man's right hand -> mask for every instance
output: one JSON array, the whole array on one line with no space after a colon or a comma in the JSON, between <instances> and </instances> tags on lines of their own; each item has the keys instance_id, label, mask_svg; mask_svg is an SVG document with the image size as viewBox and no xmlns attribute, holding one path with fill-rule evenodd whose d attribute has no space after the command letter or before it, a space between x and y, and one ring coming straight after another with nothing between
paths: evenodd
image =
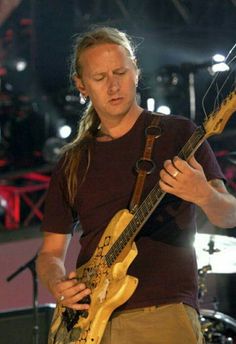
<instances>
[{"instance_id":1,"label":"man's right hand","mask_svg":"<svg viewBox=\"0 0 236 344\"><path fill-rule=\"evenodd\" d=\"M91 294L91 290L83 283L78 282L76 275L76 272L72 272L64 279L52 284L50 282L50 288L54 296L59 303L64 306L76 310L84 310L89 308L89 301L88 303L89 298L87 296ZM83 301L84 298L85 304Z\"/></svg>"}]
</instances>

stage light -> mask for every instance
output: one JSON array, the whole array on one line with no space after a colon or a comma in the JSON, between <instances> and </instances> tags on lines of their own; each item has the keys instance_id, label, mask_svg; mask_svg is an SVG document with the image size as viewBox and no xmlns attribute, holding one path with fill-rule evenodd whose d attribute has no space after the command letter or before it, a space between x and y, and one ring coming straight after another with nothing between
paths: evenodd
<instances>
[{"instance_id":1,"label":"stage light","mask_svg":"<svg viewBox=\"0 0 236 344\"><path fill-rule=\"evenodd\" d=\"M167 115L171 114L171 110L170 107L169 107L165 105L161 105L157 108L157 112Z\"/></svg>"},{"instance_id":2,"label":"stage light","mask_svg":"<svg viewBox=\"0 0 236 344\"><path fill-rule=\"evenodd\" d=\"M50 163L56 163L60 157L61 150L62 148L66 143L63 139L56 137L50 137L52 138L48 138L45 143L42 151L44 160Z\"/></svg>"},{"instance_id":3,"label":"stage light","mask_svg":"<svg viewBox=\"0 0 236 344\"><path fill-rule=\"evenodd\" d=\"M155 109L155 99L153 98L148 98L147 101L147 109L150 111L154 111Z\"/></svg>"},{"instance_id":4,"label":"stage light","mask_svg":"<svg viewBox=\"0 0 236 344\"><path fill-rule=\"evenodd\" d=\"M158 86L171 88L171 90L175 90L181 85L183 81L183 77L181 74L181 72L178 66L174 65L167 65L160 68L156 71L156 82Z\"/></svg>"},{"instance_id":5,"label":"stage light","mask_svg":"<svg viewBox=\"0 0 236 344\"><path fill-rule=\"evenodd\" d=\"M70 94L66 94L65 98L66 102L71 103L76 103L80 102L80 97L76 95Z\"/></svg>"},{"instance_id":6,"label":"stage light","mask_svg":"<svg viewBox=\"0 0 236 344\"><path fill-rule=\"evenodd\" d=\"M213 73L222 72L228 71L230 69L228 65L224 62L220 62L222 63L217 63L212 66L211 69Z\"/></svg>"},{"instance_id":7,"label":"stage light","mask_svg":"<svg viewBox=\"0 0 236 344\"><path fill-rule=\"evenodd\" d=\"M226 62L225 63L226 59L225 56L221 54L215 54L212 58L213 63L211 67L209 68L210 72L210 73L214 74L215 73L228 71L230 69Z\"/></svg>"},{"instance_id":8,"label":"stage light","mask_svg":"<svg viewBox=\"0 0 236 344\"><path fill-rule=\"evenodd\" d=\"M221 54L215 54L212 58L214 62L220 63L225 61L225 56Z\"/></svg>"},{"instance_id":9,"label":"stage light","mask_svg":"<svg viewBox=\"0 0 236 344\"><path fill-rule=\"evenodd\" d=\"M5 200L6 199L1 196L0 197L0 206L4 208L8 207L7 206L7 201Z\"/></svg>"},{"instance_id":10,"label":"stage light","mask_svg":"<svg viewBox=\"0 0 236 344\"><path fill-rule=\"evenodd\" d=\"M5 83L5 88L6 90L11 92L13 89L13 85L8 82Z\"/></svg>"},{"instance_id":11,"label":"stage light","mask_svg":"<svg viewBox=\"0 0 236 344\"><path fill-rule=\"evenodd\" d=\"M21 72L25 70L27 66L27 62L25 60L21 59L17 60L15 63L15 67L18 72Z\"/></svg>"},{"instance_id":12,"label":"stage light","mask_svg":"<svg viewBox=\"0 0 236 344\"><path fill-rule=\"evenodd\" d=\"M64 125L62 126L58 129L58 133L59 137L64 139L69 137L72 131L71 127L68 125Z\"/></svg>"},{"instance_id":13,"label":"stage light","mask_svg":"<svg viewBox=\"0 0 236 344\"><path fill-rule=\"evenodd\" d=\"M3 216L5 214L7 206L7 202L0 194L0 216Z\"/></svg>"}]
</instances>

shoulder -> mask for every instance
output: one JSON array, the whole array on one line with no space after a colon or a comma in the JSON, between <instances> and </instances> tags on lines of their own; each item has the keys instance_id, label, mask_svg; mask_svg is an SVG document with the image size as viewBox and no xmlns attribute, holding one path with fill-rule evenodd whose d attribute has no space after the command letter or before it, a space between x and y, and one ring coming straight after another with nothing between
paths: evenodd
<instances>
[{"instance_id":1,"label":"shoulder","mask_svg":"<svg viewBox=\"0 0 236 344\"><path fill-rule=\"evenodd\" d=\"M57 161L52 168L51 173L51 179L50 184L64 185L65 183L66 177L66 173L65 171L68 160L67 159L66 154L62 153L64 154L61 154Z\"/></svg>"},{"instance_id":2,"label":"shoulder","mask_svg":"<svg viewBox=\"0 0 236 344\"><path fill-rule=\"evenodd\" d=\"M64 154L61 154L58 160L54 166L52 173L54 175L60 175L64 173L65 166L67 159L66 154L62 153Z\"/></svg>"},{"instance_id":3,"label":"shoulder","mask_svg":"<svg viewBox=\"0 0 236 344\"><path fill-rule=\"evenodd\" d=\"M156 112L146 111L142 114L144 119L142 122L144 127L146 127L152 123L153 118L158 117L160 120L158 126L160 127L162 135L162 140L161 140L164 144L170 140L175 143L177 147L181 148L192 135L195 131L197 129L197 125L193 121L186 117L181 115L173 115L175 114L166 115Z\"/></svg>"},{"instance_id":4,"label":"shoulder","mask_svg":"<svg viewBox=\"0 0 236 344\"><path fill-rule=\"evenodd\" d=\"M157 116L160 117L161 121L164 123L174 123L172 122L182 125L191 125L196 126L196 124L191 120L187 117L182 115L176 115L172 114L166 115L158 112L154 112L146 110L145 113L146 116L151 120L152 118Z\"/></svg>"},{"instance_id":5,"label":"shoulder","mask_svg":"<svg viewBox=\"0 0 236 344\"><path fill-rule=\"evenodd\" d=\"M186 134L188 133L192 133L197 127L197 126L193 121L186 117L181 115L177 115L169 114L171 115L166 115L156 112L147 112L147 116L151 122L151 119L157 116L160 118L160 124L164 130L168 130L170 132L182 132Z\"/></svg>"}]
</instances>

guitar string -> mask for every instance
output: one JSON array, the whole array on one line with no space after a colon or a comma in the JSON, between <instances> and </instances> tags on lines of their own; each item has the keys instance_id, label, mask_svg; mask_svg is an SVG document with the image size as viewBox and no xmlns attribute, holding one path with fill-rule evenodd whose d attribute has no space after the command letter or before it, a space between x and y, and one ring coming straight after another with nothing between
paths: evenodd
<instances>
[{"instance_id":1,"label":"guitar string","mask_svg":"<svg viewBox=\"0 0 236 344\"><path fill-rule=\"evenodd\" d=\"M151 216L151 210L153 211L160 202L165 195L165 193L160 188L158 184L156 184L144 201L138 209L130 223L124 231L116 241L108 252L104 257L107 265L111 265L115 260L125 246L130 240L139 230L143 224L144 220L147 221L147 215ZM205 132L203 127L198 127L184 146L178 155L180 157L186 160L194 150L204 137ZM65 308L70 321L73 321L77 313L78 312L71 309ZM236 91L234 90L228 98L232 97L233 93Z\"/></svg>"},{"instance_id":2,"label":"guitar string","mask_svg":"<svg viewBox=\"0 0 236 344\"><path fill-rule=\"evenodd\" d=\"M147 198L140 207L138 211L135 215L128 227L126 229L117 240L117 241L113 246L110 251L111 255L112 255L110 262L114 261L114 260L121 251L123 248L131 238L136 231L140 224L142 224L143 220L148 214L150 212L150 208L151 208L162 193L162 192L159 188L155 187L152 191L150 195L150 200L147 196ZM191 142L188 142L184 147L181 152L184 156L190 148L190 152L191 152L192 148ZM200 137L199 136L198 131L191 137L195 139L193 141L198 140L195 142L199 142L199 139L203 138L202 137L202 133ZM159 196L157 197L152 197L154 196ZM183 152L186 151L186 153Z\"/></svg>"},{"instance_id":3,"label":"guitar string","mask_svg":"<svg viewBox=\"0 0 236 344\"><path fill-rule=\"evenodd\" d=\"M115 260L130 240L139 230L142 225L144 220L147 220L147 215L151 215L151 211L153 207L153 212L157 205L162 199L164 197L165 193L160 189L159 184L156 184L147 197L138 209L130 223L117 239L104 257L106 263L110 266ZM188 157L204 136L205 132L203 127L199 126L195 131L180 152L178 156L187 159Z\"/></svg>"},{"instance_id":4,"label":"guitar string","mask_svg":"<svg viewBox=\"0 0 236 344\"><path fill-rule=\"evenodd\" d=\"M148 214L150 216L151 212L150 211L155 209L159 200L159 203L165 194L160 188L158 184L156 184L147 197L138 209L130 223L124 231L116 241L108 252L104 257L107 264L111 265L131 238L138 232L139 229L143 224L144 219L145 221ZM186 160L197 147L199 143L204 138L205 132L204 128L200 125L195 131L179 153L178 156ZM69 310L70 316L74 315L76 313L72 310ZM233 92L232 93L228 98L232 98Z\"/></svg>"},{"instance_id":5,"label":"guitar string","mask_svg":"<svg viewBox=\"0 0 236 344\"><path fill-rule=\"evenodd\" d=\"M148 203L150 199L147 199L140 207L138 212L132 220L132 221L126 229L129 234L127 237L125 230L121 235L114 244L110 251L111 255L115 255L112 257L112 261L114 261L123 248L135 233L137 231L140 224L146 216L148 214L147 209L149 210L150 206L152 206L152 202ZM193 145L197 148L197 145L201 140L204 136L205 132L203 127L199 127L180 152L179 157L186 158L186 155L190 155L194 150ZM224 102L224 104L227 103L227 100L232 98L234 91L228 96ZM162 194L156 188L152 191L158 196ZM149 195L154 199L153 195ZM215 114L210 115L213 117Z\"/></svg>"},{"instance_id":6,"label":"guitar string","mask_svg":"<svg viewBox=\"0 0 236 344\"><path fill-rule=\"evenodd\" d=\"M216 98L214 103L213 112L217 111L217 110L219 107L219 105L216 105L216 102L220 103L219 102L220 93L224 90L223 89L226 85L226 84L230 77L234 72L235 71L231 70L227 73L227 76L219 89L217 89L217 93ZM231 60L234 60L236 57L235 57ZM234 90L236 88L233 88L233 92ZM228 96L227 98L224 100L227 100Z\"/></svg>"},{"instance_id":7,"label":"guitar string","mask_svg":"<svg viewBox=\"0 0 236 344\"><path fill-rule=\"evenodd\" d=\"M220 72L215 73L215 74L202 99L201 106L202 104L202 109L206 120L208 117L208 116L205 105L206 98L209 93L211 90L215 82L217 82L217 80L221 72ZM228 61L229 58L232 53L236 48L236 44L235 43L228 53L225 59L225 61L229 66L234 61L235 57L235 56ZM216 96L216 99L218 99L219 95L219 91L220 93L222 88L221 86L220 92L218 89ZM216 111L216 109L214 107L212 112Z\"/></svg>"}]
</instances>

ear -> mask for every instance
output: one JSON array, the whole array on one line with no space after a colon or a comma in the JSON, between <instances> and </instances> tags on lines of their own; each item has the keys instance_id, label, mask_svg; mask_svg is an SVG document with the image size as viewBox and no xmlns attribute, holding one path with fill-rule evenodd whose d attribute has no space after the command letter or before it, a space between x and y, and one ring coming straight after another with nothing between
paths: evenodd
<instances>
[{"instance_id":1,"label":"ear","mask_svg":"<svg viewBox=\"0 0 236 344\"><path fill-rule=\"evenodd\" d=\"M75 85L78 91L79 91L86 99L87 95L86 89L82 80L82 79L77 76L75 76L73 77L75 84Z\"/></svg>"}]
</instances>

